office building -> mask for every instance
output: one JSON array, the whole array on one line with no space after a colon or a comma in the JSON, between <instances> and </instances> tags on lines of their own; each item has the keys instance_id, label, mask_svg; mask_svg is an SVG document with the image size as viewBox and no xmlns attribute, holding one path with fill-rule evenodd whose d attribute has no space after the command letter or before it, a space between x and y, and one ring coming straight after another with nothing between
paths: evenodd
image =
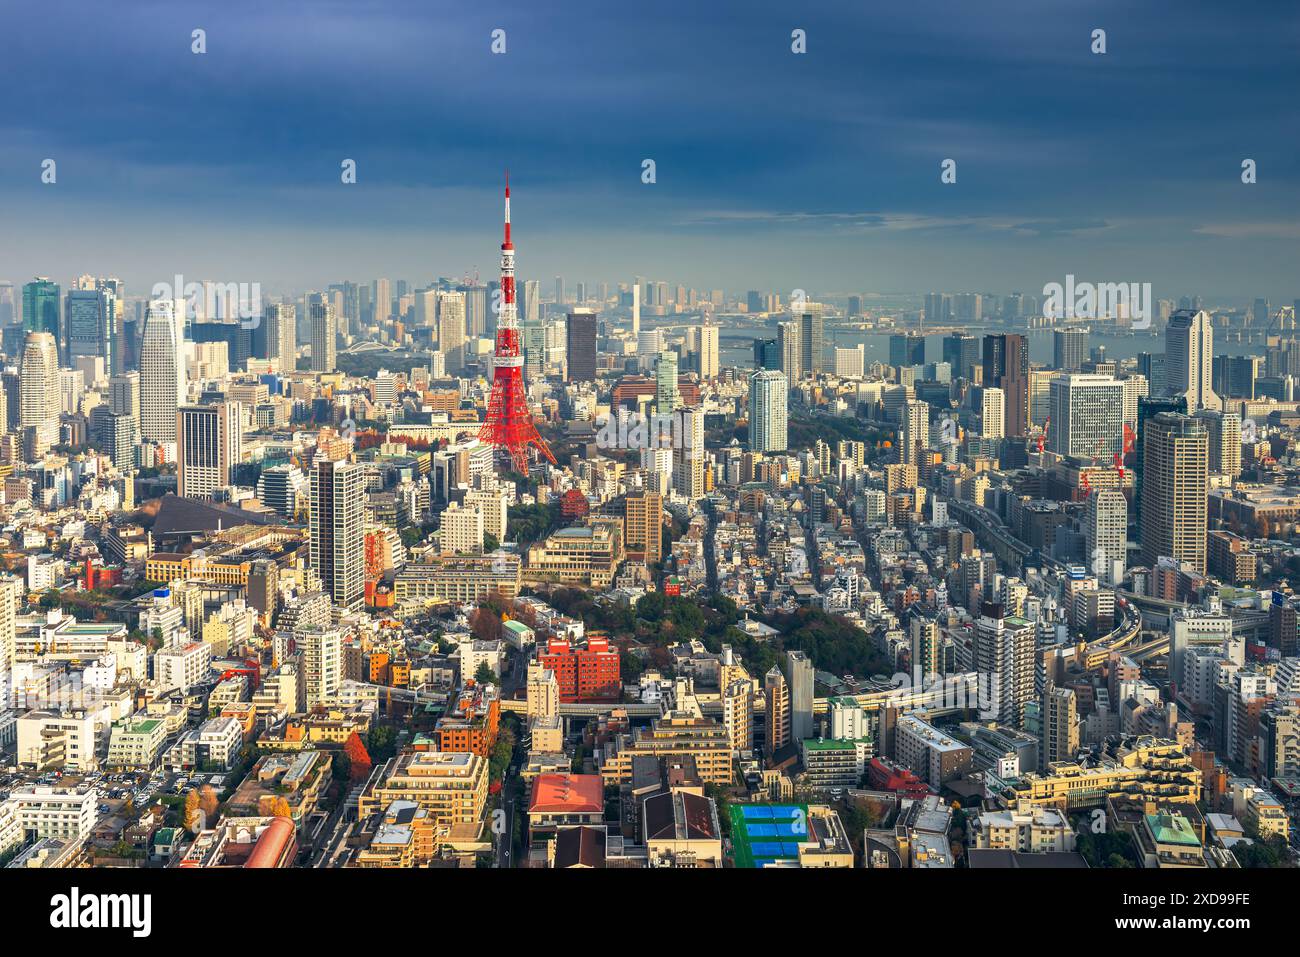
<instances>
[{"instance_id":1,"label":"office building","mask_svg":"<svg viewBox=\"0 0 1300 957\"><path fill-rule=\"evenodd\" d=\"M240 405L234 401L182 407L177 412L177 494L185 498L210 499L215 491L231 484L232 470L239 464L242 448Z\"/></svg>"},{"instance_id":2,"label":"office building","mask_svg":"<svg viewBox=\"0 0 1300 957\"><path fill-rule=\"evenodd\" d=\"M889 361L891 366L898 367L907 367L925 364L925 336L915 333L894 333L889 336Z\"/></svg>"},{"instance_id":3,"label":"office building","mask_svg":"<svg viewBox=\"0 0 1300 957\"><path fill-rule=\"evenodd\" d=\"M1092 571L1103 584L1116 586L1121 582L1125 566L1127 538L1127 502L1122 492L1114 488L1097 490L1087 500L1084 526L1087 555Z\"/></svg>"},{"instance_id":4,"label":"office building","mask_svg":"<svg viewBox=\"0 0 1300 957\"><path fill-rule=\"evenodd\" d=\"M1093 374L1062 374L1052 378L1050 385L1051 426L1048 438L1048 449L1057 454L1097 460L1107 465L1111 464L1113 455L1122 449L1123 433L1124 388L1121 382L1109 376Z\"/></svg>"},{"instance_id":5,"label":"office building","mask_svg":"<svg viewBox=\"0 0 1300 957\"><path fill-rule=\"evenodd\" d=\"M66 366L75 366L79 358L99 358L103 360L105 372L110 375L122 371L122 343L118 326L118 308L112 290L107 288L69 290L66 297L65 314L66 335L61 355Z\"/></svg>"},{"instance_id":6,"label":"office building","mask_svg":"<svg viewBox=\"0 0 1300 957\"><path fill-rule=\"evenodd\" d=\"M567 359L566 374L566 382L590 382L596 379L597 333L598 321L596 311L589 309L575 309L569 312L567 319L566 354Z\"/></svg>"},{"instance_id":7,"label":"office building","mask_svg":"<svg viewBox=\"0 0 1300 957\"><path fill-rule=\"evenodd\" d=\"M25 332L44 332L50 334L57 342L61 341L60 300L60 286L46 278L38 277L22 287L22 310L23 328Z\"/></svg>"},{"instance_id":8,"label":"office building","mask_svg":"<svg viewBox=\"0 0 1300 957\"><path fill-rule=\"evenodd\" d=\"M1213 329L1207 311L1178 310L1172 315L1166 328L1165 373L1166 388L1170 394L1185 396L1189 413L1205 409L1222 409L1222 402L1212 387L1213 345Z\"/></svg>"},{"instance_id":9,"label":"office building","mask_svg":"<svg viewBox=\"0 0 1300 957\"><path fill-rule=\"evenodd\" d=\"M995 334L984 336L982 369L983 385L1002 389L1005 394L1005 435L1015 437L1025 435L1028 423L1029 393L1029 345L1026 337L1018 334Z\"/></svg>"},{"instance_id":10,"label":"office building","mask_svg":"<svg viewBox=\"0 0 1300 957\"><path fill-rule=\"evenodd\" d=\"M1054 353L1053 364L1055 369L1064 372L1079 372L1084 362L1089 358L1088 349L1089 331L1083 328L1054 329L1053 340Z\"/></svg>"}]
</instances>

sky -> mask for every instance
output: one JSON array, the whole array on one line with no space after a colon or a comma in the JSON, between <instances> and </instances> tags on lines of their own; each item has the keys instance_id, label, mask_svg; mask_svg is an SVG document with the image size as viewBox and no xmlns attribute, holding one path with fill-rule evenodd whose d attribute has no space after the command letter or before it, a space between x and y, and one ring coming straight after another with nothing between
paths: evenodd
<instances>
[{"instance_id":1,"label":"sky","mask_svg":"<svg viewBox=\"0 0 1300 957\"><path fill-rule=\"evenodd\" d=\"M118 274L135 294L171 277L257 283L273 294L380 276L413 281L497 271L503 169L510 168L519 278L616 283L639 275L700 288L808 290L810 294L1037 291L1049 281L1151 282L1157 299L1195 294L1226 303L1300 298L1300 4L1251 0L931 0L902 4L863 0L503 3L492 0L221 0L209 3L78 0L23 4L0 0L0 280ZM1242 184L1242 160L1256 160L1257 183ZM343 160L356 161L357 183L341 183ZM941 163L956 161L956 183L941 183ZM1093 30L1105 29L1106 53L1091 52ZM806 53L791 52L793 30L806 31ZM207 53L192 53L193 30L204 29ZM44 160L55 160L56 183L41 182ZM490 50L495 29L505 30L505 54ZM655 161L655 183L641 181L645 159Z\"/></svg>"}]
</instances>

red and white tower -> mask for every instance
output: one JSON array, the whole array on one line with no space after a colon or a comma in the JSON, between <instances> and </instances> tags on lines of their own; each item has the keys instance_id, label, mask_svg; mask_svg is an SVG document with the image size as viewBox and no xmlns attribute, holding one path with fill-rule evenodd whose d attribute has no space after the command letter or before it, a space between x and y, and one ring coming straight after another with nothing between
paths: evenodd
<instances>
[{"instance_id":1,"label":"red and white tower","mask_svg":"<svg viewBox=\"0 0 1300 957\"><path fill-rule=\"evenodd\" d=\"M516 471L528 475L528 446L535 446L540 454L554 464L554 456L537 431L527 406L522 374L523 360L517 317L514 271L514 248L511 240L510 193L507 174L505 190L504 240L501 246L501 284L493 367L493 383L486 416L478 438L509 454Z\"/></svg>"}]
</instances>

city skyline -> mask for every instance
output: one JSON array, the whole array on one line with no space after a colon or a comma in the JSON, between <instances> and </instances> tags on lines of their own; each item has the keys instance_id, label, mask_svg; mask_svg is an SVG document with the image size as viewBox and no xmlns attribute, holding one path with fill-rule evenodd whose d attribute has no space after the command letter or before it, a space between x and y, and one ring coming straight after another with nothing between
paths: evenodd
<instances>
[{"instance_id":1,"label":"city skyline","mask_svg":"<svg viewBox=\"0 0 1300 957\"><path fill-rule=\"evenodd\" d=\"M492 274L496 245L490 228L501 168L510 166L521 191L515 214L529 251L518 267L524 277L661 275L692 286L921 293L935 288L1032 292L1069 274L1096 281L1151 281L1158 297L1294 299L1288 279L1300 242L1296 134L1284 123L1298 71L1287 45L1298 29L1295 12L1267 3L1269 16L1242 17L1208 4L1156 4L1137 12L1113 3L1062 13L1000 2L977 12L947 3L939 14L835 6L806 14L770 4L703 12L676 5L650 12L577 4L578 31L518 4L438 20L418 5L393 1L355 11L342 6L215 9L192 5L108 10L78 2L39 16L66 52L53 70L22 44L5 51L11 67L42 90L35 109L16 84L0 92L8 145L0 151L0 201L26 226L0 240L4 278L115 273L137 292L180 273L226 281L260 281L268 292L316 288L346 276ZM957 182L939 182L944 159L957 161ZM1258 182L1240 182L1244 158L1256 161ZM1106 29L1106 54L1091 52L1093 30ZM356 184L341 183L340 164L356 161ZM792 53L792 30L805 30L807 53ZM205 54L191 53L193 30L204 29ZM56 161L56 182L41 182L44 160ZM642 183L643 160L655 161L655 183ZM491 52L495 29L504 30L505 53ZM30 13L7 15L17 36ZM91 69L106 57L121 69Z\"/></svg>"}]
</instances>

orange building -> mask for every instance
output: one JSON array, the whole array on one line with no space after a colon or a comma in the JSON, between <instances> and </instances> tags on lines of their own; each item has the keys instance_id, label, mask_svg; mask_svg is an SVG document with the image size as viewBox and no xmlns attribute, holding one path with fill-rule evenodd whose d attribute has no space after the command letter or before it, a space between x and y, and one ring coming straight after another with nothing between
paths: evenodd
<instances>
[{"instance_id":1,"label":"orange building","mask_svg":"<svg viewBox=\"0 0 1300 957\"><path fill-rule=\"evenodd\" d=\"M496 740L500 718L499 692L494 684L481 684L468 679L449 704L447 712L436 723L434 731L440 752L470 752L485 757L489 756Z\"/></svg>"}]
</instances>

